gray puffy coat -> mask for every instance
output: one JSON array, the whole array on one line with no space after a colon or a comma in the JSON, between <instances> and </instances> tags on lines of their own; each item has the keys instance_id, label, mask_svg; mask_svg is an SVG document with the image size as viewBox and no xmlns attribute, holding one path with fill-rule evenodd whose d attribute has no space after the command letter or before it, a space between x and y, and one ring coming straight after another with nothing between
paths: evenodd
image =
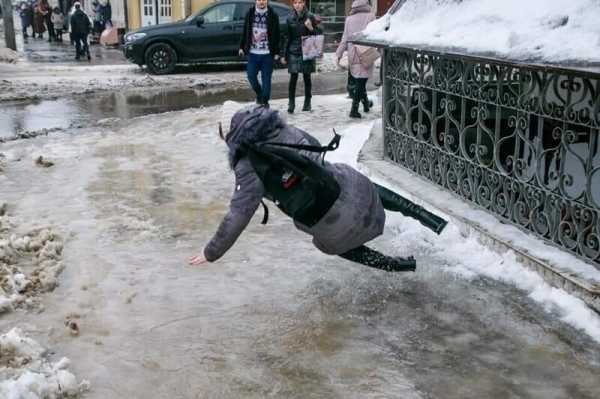
<instances>
[{"instance_id":1,"label":"gray puffy coat","mask_svg":"<svg viewBox=\"0 0 600 399\"><path fill-rule=\"evenodd\" d=\"M228 212L222 221L216 233L203 250L207 261L214 261L221 257L234 243L245 228L256 211L265 193L264 187L248 159L240 152L240 144L245 140L251 143L270 142L282 142L296 144L320 145L316 139L300 129L286 124L276 111L260 107L238 111L232 118L231 129L226 138L229 151L229 161L235 173L235 187ZM339 198L321 220L310 228L295 221L296 227L312 236L314 245L325 254L337 255L359 246L382 234L385 222L385 213L375 188L369 179L348 165L326 163L325 167L332 172L341 189ZM319 162L319 153L303 152L307 156Z\"/></svg>"}]
</instances>

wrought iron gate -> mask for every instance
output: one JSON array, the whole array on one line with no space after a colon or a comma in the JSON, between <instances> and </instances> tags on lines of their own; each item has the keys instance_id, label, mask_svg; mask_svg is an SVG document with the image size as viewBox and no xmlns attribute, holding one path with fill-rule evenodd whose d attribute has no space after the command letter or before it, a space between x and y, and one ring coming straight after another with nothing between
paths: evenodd
<instances>
[{"instance_id":1,"label":"wrought iron gate","mask_svg":"<svg viewBox=\"0 0 600 399\"><path fill-rule=\"evenodd\" d=\"M384 127L386 156L404 167L507 221L600 266L600 146L598 134L600 127L600 73L592 70L556 68L506 62L498 60L402 48L386 48L384 58Z\"/></svg>"}]
</instances>

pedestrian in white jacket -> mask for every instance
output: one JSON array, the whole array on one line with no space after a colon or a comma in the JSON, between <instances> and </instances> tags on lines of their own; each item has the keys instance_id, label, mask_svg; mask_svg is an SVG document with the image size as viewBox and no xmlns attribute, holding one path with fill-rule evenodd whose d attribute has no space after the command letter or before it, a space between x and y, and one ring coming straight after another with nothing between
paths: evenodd
<instances>
[{"instance_id":1,"label":"pedestrian in white jacket","mask_svg":"<svg viewBox=\"0 0 600 399\"><path fill-rule=\"evenodd\" d=\"M64 21L65 21L64 15L58 7L54 7L51 17L51 21L54 27L56 37L57 41L62 42L62 37L64 25Z\"/></svg>"}]
</instances>

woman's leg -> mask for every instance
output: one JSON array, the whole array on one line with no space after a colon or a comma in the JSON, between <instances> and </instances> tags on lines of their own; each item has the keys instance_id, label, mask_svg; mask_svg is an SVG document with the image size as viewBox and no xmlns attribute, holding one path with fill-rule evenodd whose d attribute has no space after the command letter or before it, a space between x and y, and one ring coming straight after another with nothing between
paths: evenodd
<instances>
[{"instance_id":1,"label":"woman's leg","mask_svg":"<svg viewBox=\"0 0 600 399\"><path fill-rule=\"evenodd\" d=\"M366 78L354 78L355 83L354 98L353 96L352 106L350 114L350 118L360 118L362 117L358 110L360 102L364 96L363 92L366 92Z\"/></svg>"},{"instance_id":2,"label":"woman's leg","mask_svg":"<svg viewBox=\"0 0 600 399\"><path fill-rule=\"evenodd\" d=\"M384 209L401 213L405 216L413 218L418 221L423 225L438 234L440 234L447 224L447 221L433 214L422 207L394 192L382 186L373 183L376 188Z\"/></svg>"},{"instance_id":3,"label":"woman's leg","mask_svg":"<svg viewBox=\"0 0 600 399\"><path fill-rule=\"evenodd\" d=\"M305 111L311 111L311 105L312 89L311 74L309 73L303 73L303 77L305 92L305 96L304 105L302 110Z\"/></svg>"},{"instance_id":4,"label":"woman's leg","mask_svg":"<svg viewBox=\"0 0 600 399\"><path fill-rule=\"evenodd\" d=\"M363 94L361 100L361 101L363 105L363 109L365 113L368 113L373 104L372 101L369 100L367 95L366 86L368 79L369 78L365 79L364 86Z\"/></svg>"},{"instance_id":5,"label":"woman's leg","mask_svg":"<svg viewBox=\"0 0 600 399\"><path fill-rule=\"evenodd\" d=\"M363 245L339 255L342 258L374 268L386 271L393 272L416 271L416 261L412 256L408 258L392 257L384 255Z\"/></svg>"},{"instance_id":6,"label":"woman's leg","mask_svg":"<svg viewBox=\"0 0 600 399\"><path fill-rule=\"evenodd\" d=\"M292 114L294 112L295 108L295 103L296 89L298 77L298 73L290 73L290 79L288 87L288 98L289 102L288 107L288 113Z\"/></svg>"},{"instance_id":7,"label":"woman's leg","mask_svg":"<svg viewBox=\"0 0 600 399\"><path fill-rule=\"evenodd\" d=\"M256 95L256 100L257 104L262 104L263 101L262 96L262 88L258 81L258 74L260 66L258 56L255 54L250 53L248 56L247 69L247 77L250 84Z\"/></svg>"}]
</instances>

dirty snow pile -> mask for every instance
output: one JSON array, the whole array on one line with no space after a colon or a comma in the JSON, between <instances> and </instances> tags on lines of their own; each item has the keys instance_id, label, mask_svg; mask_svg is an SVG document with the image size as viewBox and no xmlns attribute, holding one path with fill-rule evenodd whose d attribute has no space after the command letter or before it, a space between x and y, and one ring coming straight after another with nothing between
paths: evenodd
<instances>
[{"instance_id":1,"label":"dirty snow pile","mask_svg":"<svg viewBox=\"0 0 600 399\"><path fill-rule=\"evenodd\" d=\"M36 297L39 293L53 290L57 284L57 277L63 271L62 255L63 243L61 237L50 228L37 228L22 234L17 232L15 226L6 215L0 215L0 313L10 311L17 307L25 306L29 308L41 309L42 307Z\"/></svg>"},{"instance_id":2,"label":"dirty snow pile","mask_svg":"<svg viewBox=\"0 0 600 399\"><path fill-rule=\"evenodd\" d=\"M446 48L457 48L475 53L491 53L512 59L548 62L600 62L600 1L595 0L431 0L408 0L394 15L387 15L371 23L364 32L368 38L403 45L415 46L419 45ZM385 30L389 17L389 30Z\"/></svg>"},{"instance_id":3,"label":"dirty snow pile","mask_svg":"<svg viewBox=\"0 0 600 399\"><path fill-rule=\"evenodd\" d=\"M76 398L83 392L89 390L90 383L85 380L78 383L76 377L68 369L70 365L70 360L64 357L57 362L51 362L47 356L49 352L34 340L28 337L18 328L14 328L7 333L0 336L0 398L7 399L43 399Z\"/></svg>"},{"instance_id":4,"label":"dirty snow pile","mask_svg":"<svg viewBox=\"0 0 600 399\"><path fill-rule=\"evenodd\" d=\"M18 60L18 56L17 52L8 48L2 48L4 47L0 48L0 62L9 63L16 63Z\"/></svg>"}]
</instances>

